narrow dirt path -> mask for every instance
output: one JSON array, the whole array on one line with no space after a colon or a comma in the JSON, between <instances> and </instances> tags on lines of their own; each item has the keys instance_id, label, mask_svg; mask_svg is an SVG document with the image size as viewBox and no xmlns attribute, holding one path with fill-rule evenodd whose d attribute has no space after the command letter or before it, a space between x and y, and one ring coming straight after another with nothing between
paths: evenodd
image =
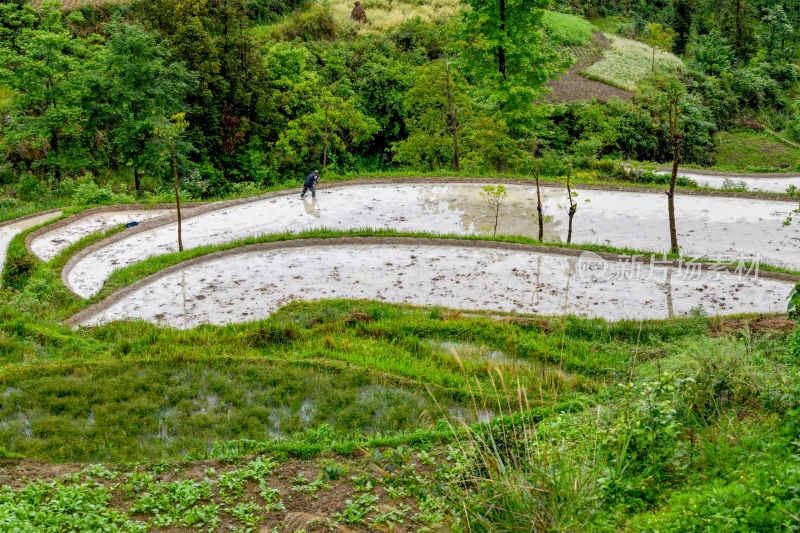
<instances>
[{"instance_id":1,"label":"narrow dirt path","mask_svg":"<svg viewBox=\"0 0 800 533\"><path fill-rule=\"evenodd\" d=\"M550 80L546 86L552 90L546 97L548 101L558 103L596 100L604 103L616 98L625 101L630 101L633 97L633 93L607 84L584 77L581 72L591 65L604 59L602 52L610 47L610 42L602 32L596 31L590 45L583 47L573 47L569 49L576 60L565 74L560 75L558 79Z\"/></svg>"}]
</instances>

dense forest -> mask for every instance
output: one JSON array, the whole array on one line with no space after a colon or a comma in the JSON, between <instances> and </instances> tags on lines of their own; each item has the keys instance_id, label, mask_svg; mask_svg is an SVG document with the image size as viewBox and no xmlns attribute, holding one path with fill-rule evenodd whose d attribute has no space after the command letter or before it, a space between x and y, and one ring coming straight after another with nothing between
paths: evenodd
<instances>
[{"instance_id":1,"label":"dense forest","mask_svg":"<svg viewBox=\"0 0 800 533\"><path fill-rule=\"evenodd\" d=\"M800 3L796 0L624 0L558 1L473 0L432 2L419 16L401 2L390 3L379 25L350 18L350 3L259 0L140 0L127 3L62 10L58 3L44 2L35 9L21 0L0 4L0 182L7 194L26 201L48 194L73 194L88 174L122 194L158 192L171 178L169 138L174 137L183 194L190 198L212 197L292 180L322 166L323 174L402 169L412 173L444 169L471 173L527 172L538 158L554 174L569 158L672 162L672 144L669 132L669 103L677 94L680 110L682 163L709 166L717 162L718 133L742 128L768 133L789 144L800 142L800 101L797 64L800 35ZM609 73L604 81L626 89L630 98L558 100L548 97L548 81L566 72L599 29L653 49L652 70L645 76L624 80L625 73ZM365 2L364 20L377 15L382 2ZM185 129L177 133L170 124L175 116L185 117Z\"/></svg>"}]
</instances>

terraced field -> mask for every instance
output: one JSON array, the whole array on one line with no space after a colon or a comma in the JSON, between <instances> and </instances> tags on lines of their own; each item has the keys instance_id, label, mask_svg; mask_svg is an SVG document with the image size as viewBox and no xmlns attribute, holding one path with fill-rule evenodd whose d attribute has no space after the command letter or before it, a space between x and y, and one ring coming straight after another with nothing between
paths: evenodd
<instances>
[{"instance_id":1,"label":"terraced field","mask_svg":"<svg viewBox=\"0 0 800 533\"><path fill-rule=\"evenodd\" d=\"M174 253L174 216L165 206L147 210L130 206L86 210L33 230L59 216L59 211L8 223L11 258L27 268L12 270L0 313L0 434L4 454L26 456L0 462L0 522L114 531L325 530L433 530L457 520L458 488L470 459L463 438L474 439L488 427L513 436L522 425L548 436L570 429L570 454L560 456L560 468L587 464L597 451L613 453L605 436L617 416L638 416L639 404L666 375L701 384L724 356L745 365L754 358L778 357L782 336L793 325L778 315L797 276L742 266L616 254L611 247L638 246L645 252L663 248L665 208L661 192L580 187L574 246L565 247L565 196L557 186L545 187L546 243L535 243L534 192L530 182L509 182L495 240L492 213L480 192L487 181L408 180L396 183L348 183L319 189L316 200L300 200L295 190L192 208L186 212L185 253ZM797 231L780 223L794 204L776 195L711 193L679 195L681 240L697 250L765 254L794 273L800 260L790 252ZM760 492L778 501L794 482L789 455L772 458L781 466ZM89 301L69 291L62 279L73 280L90 259L100 270L86 269ZM783 369L758 374L759 386L777 387ZM638 380L626 392L614 384L635 370ZM621 403L607 412L594 406L609 394ZM633 518L647 524L653 515L645 510Z\"/></svg>"}]
</instances>

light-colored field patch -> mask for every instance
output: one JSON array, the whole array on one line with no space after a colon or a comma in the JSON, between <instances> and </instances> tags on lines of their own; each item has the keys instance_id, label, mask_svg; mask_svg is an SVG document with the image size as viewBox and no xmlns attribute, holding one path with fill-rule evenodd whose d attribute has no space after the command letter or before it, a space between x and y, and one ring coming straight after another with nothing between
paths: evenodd
<instances>
[{"instance_id":1,"label":"light-colored field patch","mask_svg":"<svg viewBox=\"0 0 800 533\"><path fill-rule=\"evenodd\" d=\"M784 309L785 296L794 282L740 277L730 273L678 271L674 268L657 266L635 273L625 261L603 263L605 268L597 270L595 253L588 258L487 247L461 247L456 243L439 245L410 243L405 244L355 244L349 243L247 251L201 262L152 280L95 315L82 320L83 325L95 325L117 320L138 319L179 328L191 328L206 323L219 325L263 319L289 302L331 299L371 299L388 302L487 311L534 313L544 315L572 314L610 319L657 319L686 315L699 308L712 315L748 312L776 312Z\"/></svg>"},{"instance_id":2,"label":"light-colored field patch","mask_svg":"<svg viewBox=\"0 0 800 533\"><path fill-rule=\"evenodd\" d=\"M137 209L133 210L115 211L98 213L78 219L73 223L53 230L38 236L31 241L30 246L31 251L44 261L50 261L63 250L83 238L94 233L104 231L118 225L133 222L140 222L164 215L173 211L166 209Z\"/></svg>"},{"instance_id":3,"label":"light-colored field patch","mask_svg":"<svg viewBox=\"0 0 800 533\"><path fill-rule=\"evenodd\" d=\"M290 231L295 232L323 228L342 230L365 228L461 235L488 234L485 228L493 225L490 208L481 197L482 183L346 185L320 190L315 201L308 198L301 200L294 194L265 199L217 210L184 220L183 240L185 248L233 242L248 237ZM800 225L783 227L785 216L795 205L789 202L755 199L679 195L676 202L679 242L685 255L735 259L742 255L785 266L800 266L800 249L795 245L800 233ZM573 242L660 252L670 248L666 198L661 190L649 193L578 188L578 210L574 220ZM94 250L71 265L66 278L69 285L77 294L87 298L98 293L113 271L155 256L177 251L177 224L169 224L132 235ZM509 196L501 210L497 234L537 236L537 223L532 216L537 201L534 184L506 185ZM545 216L553 217L546 223L545 240L551 242L564 241L567 234L566 196L563 188L543 187Z\"/></svg>"},{"instance_id":4,"label":"light-colored field patch","mask_svg":"<svg viewBox=\"0 0 800 533\"><path fill-rule=\"evenodd\" d=\"M357 33L364 34L384 33L396 29L404 23L418 17L424 22L430 22L448 19L460 11L461 4L460 0L434 0L423 2L415 0L362 0L362 5L366 11L368 22L364 24L357 23L350 18L354 5L353 0L331 0L330 5L335 20L340 27L349 28L354 28Z\"/></svg>"},{"instance_id":5,"label":"light-colored field patch","mask_svg":"<svg viewBox=\"0 0 800 533\"><path fill-rule=\"evenodd\" d=\"M635 91L638 83L652 73L652 57L653 51L651 47L641 42L612 35L605 35L612 42L611 47L604 52L605 59L588 67L583 73L587 77L630 91ZM656 49L655 61L656 71L661 73L676 72L683 70L683 62L673 54Z\"/></svg>"}]
</instances>

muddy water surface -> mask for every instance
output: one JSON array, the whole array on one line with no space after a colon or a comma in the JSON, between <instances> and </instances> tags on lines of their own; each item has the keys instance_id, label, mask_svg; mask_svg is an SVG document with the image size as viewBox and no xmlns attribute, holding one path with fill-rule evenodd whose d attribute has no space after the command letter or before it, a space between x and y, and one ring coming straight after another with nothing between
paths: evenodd
<instances>
[{"instance_id":1,"label":"muddy water surface","mask_svg":"<svg viewBox=\"0 0 800 533\"><path fill-rule=\"evenodd\" d=\"M167 209L134 209L136 210L113 211L99 213L76 219L73 223L42 234L33 239L30 244L31 251L44 261L50 261L66 248L85 237L97 232L105 231L115 226L132 222L138 223L175 211Z\"/></svg>"},{"instance_id":2,"label":"muddy water surface","mask_svg":"<svg viewBox=\"0 0 800 533\"><path fill-rule=\"evenodd\" d=\"M337 298L378 300L387 302L477 310L532 313L547 315L570 314L614 320L627 318L656 319L687 315L698 308L712 315L746 312L775 312L785 310L785 296L793 283L766 279L741 278L732 274L689 272L658 266L636 274L624 262L603 264L603 269L586 269L586 259L497 248L462 248L458 246L416 244L344 244L244 252L189 266L155 280L128 295L101 312L84 320L82 324L91 325L126 319L139 319L180 328L191 328L204 323L223 324L263 319L290 302Z\"/></svg>"},{"instance_id":3,"label":"muddy water surface","mask_svg":"<svg viewBox=\"0 0 800 533\"><path fill-rule=\"evenodd\" d=\"M776 177L728 176L704 174L701 172L688 172L682 171L679 176L686 177L695 181L700 187L705 187L723 190L741 190L761 192L786 193L787 189L792 185L800 188L800 176L794 175L788 175L785 177ZM668 174L666 171L661 173Z\"/></svg>"},{"instance_id":4,"label":"muddy water surface","mask_svg":"<svg viewBox=\"0 0 800 533\"><path fill-rule=\"evenodd\" d=\"M492 234L494 215L481 194L482 184L388 185L347 185L318 191L317 200L290 195L224 208L184 221L183 238L185 247L225 243L252 236L288 231L298 232L315 228L350 229L364 228L463 234ZM676 201L679 239L683 254L718 259L736 259L740 256L792 267L800 266L800 223L785 228L782 223L794 204L769 200L679 195ZM663 251L669 247L666 196L661 192L648 193L579 189L573 236L573 243L596 243L643 250ZM113 271L151 257L177 251L177 229L174 223L128 237L96 250L76 263L66 277L70 287L78 294L87 298L97 293ZM536 194L534 185L506 185L509 195L501 208L497 233L536 237L538 232L534 217ZM543 188L546 222L545 241L565 241L567 232L567 203L564 191L558 188Z\"/></svg>"}]
</instances>

